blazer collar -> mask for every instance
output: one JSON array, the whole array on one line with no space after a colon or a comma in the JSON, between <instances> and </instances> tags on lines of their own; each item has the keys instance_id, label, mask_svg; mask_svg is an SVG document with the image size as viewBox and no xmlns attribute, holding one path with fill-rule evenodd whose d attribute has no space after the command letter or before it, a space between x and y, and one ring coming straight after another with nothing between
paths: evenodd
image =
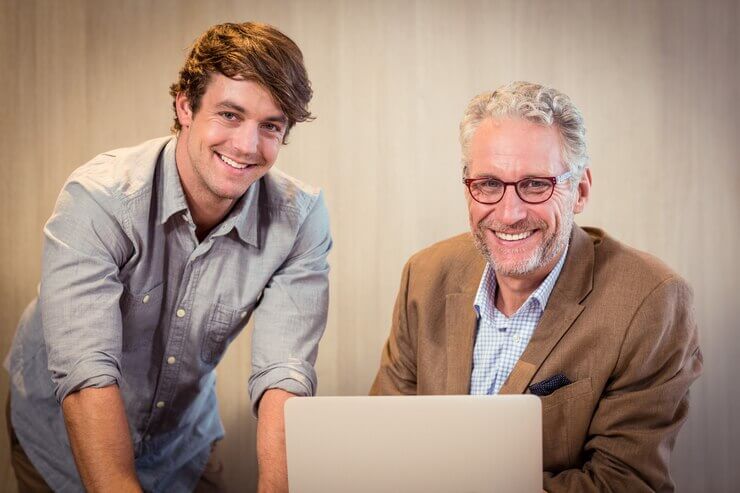
<instances>
[{"instance_id":1,"label":"blazer collar","mask_svg":"<svg viewBox=\"0 0 740 493\"><path fill-rule=\"evenodd\" d=\"M580 304L592 289L594 258L593 242L587 233L578 226L574 225L569 248L563 268L551 294L544 312L529 343L500 392L504 394L523 393L542 364L554 347L572 325L584 307ZM477 319L473 304L478 285L486 262L476 253L475 259L460 269L460 291L446 295L447 377L447 394L469 394Z\"/></svg>"}]
</instances>

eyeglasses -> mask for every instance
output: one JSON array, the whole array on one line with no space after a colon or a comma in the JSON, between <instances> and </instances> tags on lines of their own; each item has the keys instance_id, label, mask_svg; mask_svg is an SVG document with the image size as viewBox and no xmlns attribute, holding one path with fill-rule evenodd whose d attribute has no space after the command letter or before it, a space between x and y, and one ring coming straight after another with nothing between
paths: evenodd
<instances>
[{"instance_id":1,"label":"eyeglasses","mask_svg":"<svg viewBox=\"0 0 740 493\"><path fill-rule=\"evenodd\" d=\"M471 196L474 200L482 204L491 205L495 204L502 200L508 185L514 186L517 194L522 201L529 204L539 204L548 200L553 194L555 186L563 183L573 175L569 171L561 175L554 177L528 177L515 182L506 182L490 177L476 178L472 179L468 178L462 180L468 189Z\"/></svg>"}]
</instances>

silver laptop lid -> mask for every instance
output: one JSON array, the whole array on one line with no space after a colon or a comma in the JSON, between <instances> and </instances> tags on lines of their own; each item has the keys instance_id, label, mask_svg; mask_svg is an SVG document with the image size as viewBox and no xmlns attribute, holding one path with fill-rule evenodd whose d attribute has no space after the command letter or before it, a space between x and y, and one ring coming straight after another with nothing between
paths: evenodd
<instances>
[{"instance_id":1,"label":"silver laptop lid","mask_svg":"<svg viewBox=\"0 0 740 493\"><path fill-rule=\"evenodd\" d=\"M287 401L285 408L288 472L290 493L373 492L443 493L458 492L542 492L542 470L541 407L539 398L531 395L498 395L494 396L426 396L293 398Z\"/></svg>"}]
</instances>

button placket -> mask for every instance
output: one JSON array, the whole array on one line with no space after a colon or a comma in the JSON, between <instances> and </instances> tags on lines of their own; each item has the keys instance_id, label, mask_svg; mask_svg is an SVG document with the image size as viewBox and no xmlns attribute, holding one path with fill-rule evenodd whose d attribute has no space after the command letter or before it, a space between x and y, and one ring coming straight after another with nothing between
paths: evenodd
<instances>
[{"instance_id":1,"label":"button placket","mask_svg":"<svg viewBox=\"0 0 740 493\"><path fill-rule=\"evenodd\" d=\"M175 306L179 306L171 320L170 329L167 344L165 348L165 354L169 355L166 360L166 364L161 368L159 378L159 390L155 397L156 401L155 408L161 412L166 410L168 402L172 401L176 392L178 375L180 366L179 362L184 348L184 340L192 309L191 299L198 282L200 271L199 266L194 266L193 261L188 260L181 283L181 292L178 297L179 303ZM158 423L165 418L160 414L155 421Z\"/></svg>"}]
</instances>

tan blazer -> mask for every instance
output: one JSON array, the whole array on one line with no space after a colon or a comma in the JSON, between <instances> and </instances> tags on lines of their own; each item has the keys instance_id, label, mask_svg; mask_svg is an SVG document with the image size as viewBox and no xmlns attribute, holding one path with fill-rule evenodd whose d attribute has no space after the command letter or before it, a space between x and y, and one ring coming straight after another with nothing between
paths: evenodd
<instances>
[{"instance_id":1,"label":"tan blazer","mask_svg":"<svg viewBox=\"0 0 740 493\"><path fill-rule=\"evenodd\" d=\"M542 398L544 487L548 491L673 491L673 484L669 474L669 455L688 411L688 387L701 373L702 361L693 314L691 290L684 281L656 258L625 246L599 230L574 226L568 255L542 317L524 352L500 393L528 393L528 386L562 372L573 382ZM383 351L381 365L370 392L374 395L401 394L469 394L477 321L473 303L485 264L468 233L440 242L414 255L405 266L394 312L390 337Z\"/></svg>"}]
</instances>

